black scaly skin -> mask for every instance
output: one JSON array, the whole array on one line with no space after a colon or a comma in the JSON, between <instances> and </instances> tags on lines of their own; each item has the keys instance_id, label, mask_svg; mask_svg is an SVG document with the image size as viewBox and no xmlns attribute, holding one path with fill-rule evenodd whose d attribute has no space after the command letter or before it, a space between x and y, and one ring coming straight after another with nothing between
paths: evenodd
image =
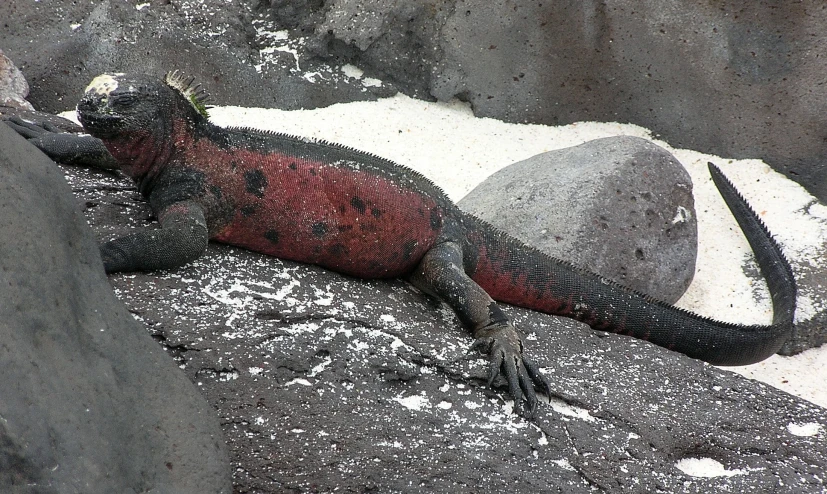
<instances>
[{"instance_id":1,"label":"black scaly skin","mask_svg":"<svg viewBox=\"0 0 827 494\"><path fill-rule=\"evenodd\" d=\"M136 180L159 219L161 230L139 231L100 246L106 272L176 268L200 256L211 239L294 260L313 263L361 278L401 276L450 305L476 338L474 347L489 355L489 384L502 374L517 405L524 398L528 415L537 409L535 386L550 394L552 387L534 362L525 356L522 337L493 299L579 320L595 329L627 334L718 365L742 365L757 362L777 352L793 329L796 287L790 266L762 222L717 167L709 163L711 176L752 246L773 299L773 324L750 326L720 322L685 311L533 249L459 209L434 184L416 172L386 160L342 146L248 129L223 129L208 123L199 93L175 74L164 83L148 78L115 74L97 77L78 106L79 116L90 136L75 137L76 145L55 137L45 128L17 120L9 124L56 160L118 162L122 171Z\"/></svg>"},{"instance_id":2,"label":"black scaly skin","mask_svg":"<svg viewBox=\"0 0 827 494\"><path fill-rule=\"evenodd\" d=\"M73 133L60 131L56 126L46 123L39 127L27 123L18 117L13 117L7 121L9 126L28 139L30 143L39 148L51 158L65 165L114 170L118 168L117 162L106 149L102 142L98 139L90 136L81 136Z\"/></svg>"}]
</instances>

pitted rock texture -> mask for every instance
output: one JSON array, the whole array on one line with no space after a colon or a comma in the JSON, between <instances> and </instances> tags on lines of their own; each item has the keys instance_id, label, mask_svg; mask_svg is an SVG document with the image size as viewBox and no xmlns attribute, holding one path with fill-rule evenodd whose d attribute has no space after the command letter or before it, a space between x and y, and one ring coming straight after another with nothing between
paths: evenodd
<instances>
[{"instance_id":1,"label":"pitted rock texture","mask_svg":"<svg viewBox=\"0 0 827 494\"><path fill-rule=\"evenodd\" d=\"M172 69L195 75L218 101L231 105L292 108L325 106L343 101L362 100L391 95L396 91L389 87L369 85L342 72L340 63L335 66L298 52L305 43L299 39L288 40L284 28L272 23L265 3L250 0L228 3L224 0L184 1L167 2L106 0L90 2L57 1L45 3L11 0L0 3L0 26L3 30L0 46L21 69L31 84L30 101L40 110L58 113L73 108L85 88L94 77L105 72L135 72L161 76Z\"/></svg>"},{"instance_id":2,"label":"pitted rock texture","mask_svg":"<svg viewBox=\"0 0 827 494\"><path fill-rule=\"evenodd\" d=\"M532 246L555 257L572 262L639 291L672 303L678 300L688 287L694 275L697 250L697 226L691 180L685 169L670 153L645 139L630 137L612 137L591 141L575 147L548 152L508 166L489 177L459 202L461 207Z\"/></svg>"},{"instance_id":3,"label":"pitted rock texture","mask_svg":"<svg viewBox=\"0 0 827 494\"><path fill-rule=\"evenodd\" d=\"M0 365L3 370L0 392L0 491L18 493L163 492L230 492L230 473L225 443L212 410L165 352L155 344L111 292L92 234L55 163L0 122L0 342Z\"/></svg>"},{"instance_id":4,"label":"pitted rock texture","mask_svg":"<svg viewBox=\"0 0 827 494\"><path fill-rule=\"evenodd\" d=\"M825 487L822 472L827 466L827 415L823 409L776 390L637 340L594 332L576 322L509 307L505 310L527 334L528 349L551 379L556 393L532 422L513 414L502 393L490 391L484 384L487 362L480 356L466 352L472 340L450 311L401 281L365 281L212 243L204 257L179 270L157 273L116 275L109 278L118 295L216 408L231 451L235 492L412 492L551 492L709 492L719 490L751 492L821 492ZM86 214L101 241L152 224L151 213L127 180L85 170L65 168L71 185L87 207ZM694 459L720 464L721 474L711 478L693 477L683 460Z\"/></svg>"},{"instance_id":5,"label":"pitted rock texture","mask_svg":"<svg viewBox=\"0 0 827 494\"><path fill-rule=\"evenodd\" d=\"M32 106L26 99L28 95L29 89L27 82L20 71L8 57L0 50L0 107L11 107L31 111L35 109Z\"/></svg>"}]
</instances>

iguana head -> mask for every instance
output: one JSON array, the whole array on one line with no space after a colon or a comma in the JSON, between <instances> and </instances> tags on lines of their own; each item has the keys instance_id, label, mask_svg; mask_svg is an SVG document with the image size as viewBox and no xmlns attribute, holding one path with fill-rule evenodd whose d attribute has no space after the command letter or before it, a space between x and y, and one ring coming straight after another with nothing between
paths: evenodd
<instances>
[{"instance_id":1,"label":"iguana head","mask_svg":"<svg viewBox=\"0 0 827 494\"><path fill-rule=\"evenodd\" d=\"M110 152L118 161L123 171L136 178L147 173L152 161L157 162L162 155L170 152L176 138L174 132L206 122L206 108L204 104L207 96L199 86L193 86L191 78L184 77L177 72L171 72L163 79L147 76L117 73L109 73L98 76L90 83L77 107L79 121L90 134L103 140Z\"/></svg>"},{"instance_id":2,"label":"iguana head","mask_svg":"<svg viewBox=\"0 0 827 494\"><path fill-rule=\"evenodd\" d=\"M115 134L132 131L146 130L149 126L156 125L172 118L193 118L194 113L207 118L205 102L207 95L200 87L192 85L193 78L187 78L176 71L168 73L163 80L151 77L118 73L108 73L97 76L88 86L82 99L77 108L80 121L89 132L101 138Z\"/></svg>"}]
</instances>

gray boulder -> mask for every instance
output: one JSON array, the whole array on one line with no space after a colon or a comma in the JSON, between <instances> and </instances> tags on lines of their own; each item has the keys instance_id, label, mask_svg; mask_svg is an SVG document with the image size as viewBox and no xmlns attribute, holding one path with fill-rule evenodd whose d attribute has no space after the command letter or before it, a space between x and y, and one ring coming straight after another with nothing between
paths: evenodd
<instances>
[{"instance_id":1,"label":"gray boulder","mask_svg":"<svg viewBox=\"0 0 827 494\"><path fill-rule=\"evenodd\" d=\"M827 457L827 410L774 389L639 340L596 332L579 323L512 307L504 309L527 334L527 349L549 377L555 390L551 402L541 404L538 418L529 421L511 413L503 391L492 392L485 385L486 360L466 352L472 341L452 312L401 281L366 281L213 243L202 258L176 271L112 276L109 280L130 310L172 355L217 411L229 445L236 492L595 492L823 492ZM100 240L152 224L152 214L128 181L81 169L66 169ZM695 465L713 466L707 478Z\"/></svg>"},{"instance_id":2,"label":"gray boulder","mask_svg":"<svg viewBox=\"0 0 827 494\"><path fill-rule=\"evenodd\" d=\"M693 280L697 251L697 225L691 180L685 169L669 152L645 139L630 137L611 137L592 141L578 146L548 152L505 167L485 180L458 203L461 207L525 242L555 257L566 260L640 291L669 302L677 301Z\"/></svg>"},{"instance_id":3,"label":"gray boulder","mask_svg":"<svg viewBox=\"0 0 827 494\"><path fill-rule=\"evenodd\" d=\"M31 111L35 109L32 106L26 99L29 92L29 88L27 82L21 72L7 56L6 57L0 49L0 107L11 107Z\"/></svg>"},{"instance_id":4,"label":"gray boulder","mask_svg":"<svg viewBox=\"0 0 827 494\"><path fill-rule=\"evenodd\" d=\"M213 411L160 346L154 343L110 290L92 235L61 173L49 159L0 122L0 342L0 366L4 375L0 382L0 482L1 492L28 493L103 493L230 492L229 467L225 445Z\"/></svg>"}]
</instances>

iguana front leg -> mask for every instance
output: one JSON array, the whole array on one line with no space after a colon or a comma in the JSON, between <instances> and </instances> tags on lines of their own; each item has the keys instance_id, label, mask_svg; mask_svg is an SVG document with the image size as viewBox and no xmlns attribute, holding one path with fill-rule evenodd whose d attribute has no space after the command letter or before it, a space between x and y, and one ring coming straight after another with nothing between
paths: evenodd
<instances>
[{"instance_id":1,"label":"iguana front leg","mask_svg":"<svg viewBox=\"0 0 827 494\"><path fill-rule=\"evenodd\" d=\"M488 385L491 385L498 375L503 374L515 403L515 408L519 406L521 398L525 397L528 415L533 416L536 411L537 403L535 384L547 393L551 392L551 385L534 362L523 355L523 341L517 330L492 298L466 274L463 268L463 257L461 248L456 242L445 242L436 245L428 252L410 278L411 282L420 289L442 300L452 307L460 319L471 331L476 340L472 348L488 353L489 363Z\"/></svg>"},{"instance_id":2,"label":"iguana front leg","mask_svg":"<svg viewBox=\"0 0 827 494\"><path fill-rule=\"evenodd\" d=\"M185 201L172 204L157 214L161 228L154 230L141 230L105 243L100 246L101 256L107 273L123 271L150 271L160 269L169 269L181 266L199 257L206 250L208 241L208 229L203 210L200 205L192 201Z\"/></svg>"},{"instance_id":3,"label":"iguana front leg","mask_svg":"<svg viewBox=\"0 0 827 494\"><path fill-rule=\"evenodd\" d=\"M199 257L206 249L208 241L208 231L204 213L200 205L192 201L173 203L157 213L161 229L140 231L106 242L99 247L106 273L126 271L148 271L179 267ZM100 139L90 136L62 132L48 124L34 124L15 117L9 120L7 124L54 160L64 164L86 166L107 169L117 168L117 164Z\"/></svg>"},{"instance_id":4,"label":"iguana front leg","mask_svg":"<svg viewBox=\"0 0 827 494\"><path fill-rule=\"evenodd\" d=\"M6 122L10 127L55 161L67 165L89 167L110 170L118 168L117 162L107 149L101 140L89 135L80 135L61 131L48 123L38 124L26 122L18 117L12 117Z\"/></svg>"}]
</instances>

